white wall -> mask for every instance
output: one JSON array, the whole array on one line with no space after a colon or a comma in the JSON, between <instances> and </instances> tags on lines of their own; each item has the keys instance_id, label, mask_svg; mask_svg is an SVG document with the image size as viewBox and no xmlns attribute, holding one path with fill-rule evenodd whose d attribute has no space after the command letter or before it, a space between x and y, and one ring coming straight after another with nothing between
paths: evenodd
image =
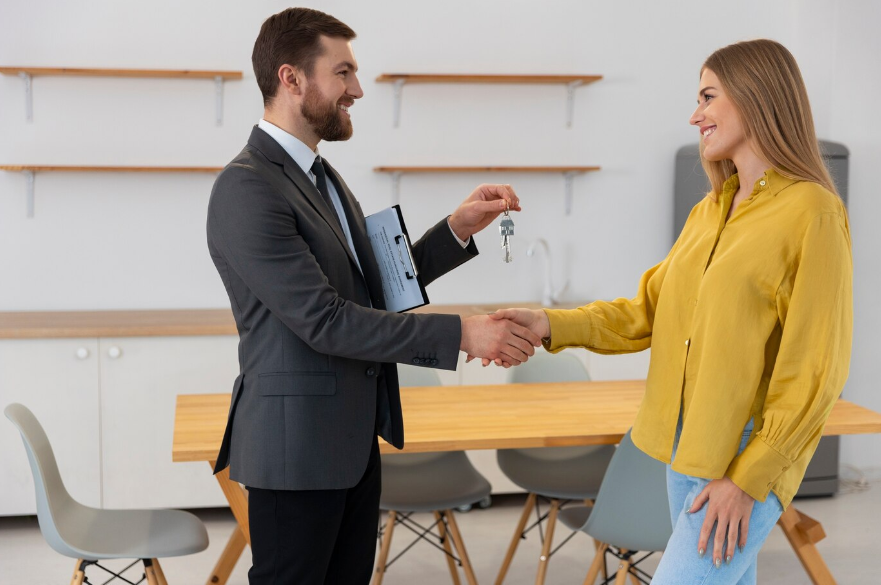
<instances>
[{"instance_id":1,"label":"white wall","mask_svg":"<svg viewBox=\"0 0 881 585\"><path fill-rule=\"evenodd\" d=\"M429 288L433 303L539 300L542 263L523 254L530 239L546 237L555 253L557 282L571 278L570 301L631 295L642 271L663 257L672 241L673 160L677 148L698 138L686 122L694 106L699 67L706 56L720 46L747 38L772 37L789 46L801 63L813 100L820 136L851 147L851 213L855 248L857 320L849 398L881 411L871 367L881 313L872 297L879 284L879 231L868 223L881 212L871 179L881 151L875 103L881 81L875 58L881 51L875 30L881 16L875 2L667 2L531 1L361 2L341 0L310 4L340 17L360 34L354 45L365 95L352 109L356 135L348 143L324 144L320 149L344 174L368 213L390 204L391 180L371 170L383 164L598 164L603 171L576 178L574 213L563 216L563 179L557 176L413 176L402 180L402 203L411 231L420 232L445 215L480 181L510 181L522 196L525 213L516 217L515 263L501 263L494 228L476 238L483 255ZM225 125L214 126L213 83L203 81L38 77L34 83L34 123L25 123L23 83L15 77L0 76L0 163L144 165L223 165L240 150L263 109L250 66L251 47L263 18L287 6L280 2L121 2L114 0L68 3L35 0L23 3L4 0L0 10L0 65L223 69L244 70L245 80L225 84ZM0 172L0 310L59 310L228 306L227 297L208 256L204 240L205 208L213 179L211 175L38 174L35 219L25 219L24 176ZM605 80L577 90L574 128L564 127L565 89L553 86L414 85L405 88L401 127L392 129L392 86L372 81L381 72L560 73L603 74ZM596 377L644 376L645 358L592 358ZM864 466L881 464L881 443L876 437L845 440L845 459Z\"/></svg>"}]
</instances>

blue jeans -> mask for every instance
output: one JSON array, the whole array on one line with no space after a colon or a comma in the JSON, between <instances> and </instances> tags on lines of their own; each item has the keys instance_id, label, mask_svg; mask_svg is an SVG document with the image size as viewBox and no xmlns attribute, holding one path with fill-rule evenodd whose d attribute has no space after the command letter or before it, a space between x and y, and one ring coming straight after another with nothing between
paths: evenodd
<instances>
[{"instance_id":1,"label":"blue jeans","mask_svg":"<svg viewBox=\"0 0 881 585\"><path fill-rule=\"evenodd\" d=\"M687 514L694 501L710 480L676 473L668 464L667 469L667 486L673 529L673 533L652 580L652 585L755 585L757 581L756 566L758 553L783 511L782 507L776 495L770 492L765 502L755 501L749 523L747 542L742 553L738 547L729 565L724 562L727 538L721 556L723 560L721 568L715 569L713 547L716 527L714 527L708 541L706 554L702 557L698 554L699 533L705 519L709 503L705 504L696 514ZM743 452L754 424L752 419L744 429L738 453ZM681 419L675 438L672 458L675 459L681 427Z\"/></svg>"}]
</instances>

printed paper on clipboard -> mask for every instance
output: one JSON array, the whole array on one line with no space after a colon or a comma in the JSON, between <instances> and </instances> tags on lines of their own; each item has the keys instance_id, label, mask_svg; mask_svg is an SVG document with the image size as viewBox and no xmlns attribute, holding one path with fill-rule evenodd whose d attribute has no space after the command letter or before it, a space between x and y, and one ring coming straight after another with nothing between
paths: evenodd
<instances>
[{"instance_id":1,"label":"printed paper on clipboard","mask_svg":"<svg viewBox=\"0 0 881 585\"><path fill-rule=\"evenodd\" d=\"M387 311L402 312L428 304L429 300L415 264L407 230L399 206L396 205L366 217L366 227L374 254L381 273L384 298Z\"/></svg>"}]
</instances>

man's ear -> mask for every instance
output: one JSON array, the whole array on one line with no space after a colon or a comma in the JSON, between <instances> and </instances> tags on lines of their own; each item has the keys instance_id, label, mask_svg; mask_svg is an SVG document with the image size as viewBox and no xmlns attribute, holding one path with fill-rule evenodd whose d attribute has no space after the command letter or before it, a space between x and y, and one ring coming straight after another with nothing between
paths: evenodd
<instances>
[{"instance_id":1,"label":"man's ear","mask_svg":"<svg viewBox=\"0 0 881 585\"><path fill-rule=\"evenodd\" d=\"M301 95L304 91L303 83L304 77L301 70L293 66L284 63L279 69L277 73L279 80L279 89L290 95Z\"/></svg>"}]
</instances>

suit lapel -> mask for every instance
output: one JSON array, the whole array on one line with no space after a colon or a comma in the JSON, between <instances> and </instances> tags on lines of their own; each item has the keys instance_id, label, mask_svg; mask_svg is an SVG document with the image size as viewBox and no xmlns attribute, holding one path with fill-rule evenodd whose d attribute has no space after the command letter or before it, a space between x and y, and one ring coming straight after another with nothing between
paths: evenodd
<instances>
[{"instance_id":1,"label":"suit lapel","mask_svg":"<svg viewBox=\"0 0 881 585\"><path fill-rule=\"evenodd\" d=\"M281 145L259 127L255 126L248 140L248 144L257 149L272 162L281 166L285 174L302 193L307 201L319 214L333 231L352 262L357 268L358 263L354 257L337 218L334 210L328 208L316 186L284 149Z\"/></svg>"},{"instance_id":2,"label":"suit lapel","mask_svg":"<svg viewBox=\"0 0 881 585\"><path fill-rule=\"evenodd\" d=\"M292 180L312 206L322 217L335 234L351 260L357 267L357 263L353 255L340 225L340 221L337 217L335 211L329 208L315 185L296 163L288 155L284 162L284 173Z\"/></svg>"}]
</instances>

